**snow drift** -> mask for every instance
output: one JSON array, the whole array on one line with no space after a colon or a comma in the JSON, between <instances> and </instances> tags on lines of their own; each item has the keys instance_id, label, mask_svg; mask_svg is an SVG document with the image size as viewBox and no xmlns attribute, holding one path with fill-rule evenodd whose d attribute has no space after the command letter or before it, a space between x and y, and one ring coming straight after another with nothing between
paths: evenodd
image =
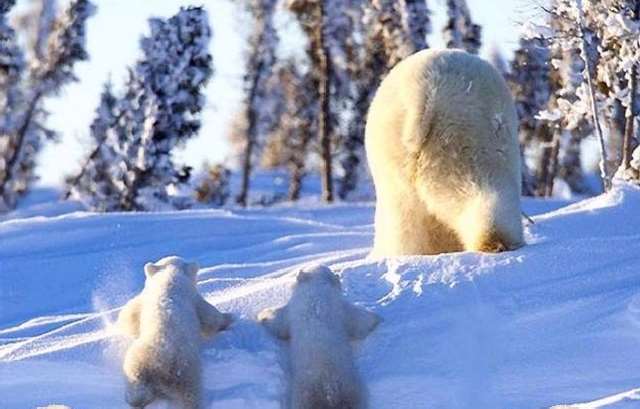
<instances>
[{"instance_id":1,"label":"snow drift","mask_svg":"<svg viewBox=\"0 0 640 409\"><path fill-rule=\"evenodd\" d=\"M310 263L324 262L341 275L347 298L380 314L385 322L356 348L356 361L369 390L371 409L459 408L468 409L573 407L577 408L632 407L640 379L640 189L619 185L611 193L548 212L555 203L527 200L524 205L537 223L527 228L527 246L517 251L492 255L465 253L375 260L366 258L373 240L373 206L366 204L288 206L249 210L210 210L144 214L96 214L79 212L48 217L30 217L0 222L0 401L5 409L19 409L56 404L85 409L125 408L120 367L123 342L111 328L117 309L143 286L143 263L173 253L199 262L204 268L199 275L199 290L213 304L239 318L232 328L206 345L203 352L206 408L280 408L285 391L286 376L282 364L281 345L253 320L261 309L286 303L297 267Z\"/></svg>"}]
</instances>

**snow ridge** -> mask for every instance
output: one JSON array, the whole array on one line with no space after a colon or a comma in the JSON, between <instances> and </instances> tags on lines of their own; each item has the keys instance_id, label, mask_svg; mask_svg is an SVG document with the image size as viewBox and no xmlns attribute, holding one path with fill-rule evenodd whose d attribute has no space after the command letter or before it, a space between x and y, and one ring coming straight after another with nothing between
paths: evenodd
<instances>
[{"instance_id":1,"label":"snow ridge","mask_svg":"<svg viewBox=\"0 0 640 409\"><path fill-rule=\"evenodd\" d=\"M325 263L340 275L348 301L367 307L383 317L383 324L356 348L356 361L370 394L370 408L526 408L591 408L634 407L640 384L640 280L639 189L618 184L609 194L545 213L550 203L525 199L525 209L536 221L527 230L528 245L516 251L494 255L463 253L389 259L367 258L372 240L373 207L369 205L305 206L242 210L114 214L77 213L0 222L0 400L7 409L43 406L54 403L76 408L125 408L120 367L124 341L111 328L117 309L143 286L142 264L170 253L197 261L205 267L199 273L199 291L222 311L236 314L237 322L206 345L203 351L206 407L232 408L279 408L286 389L286 370L281 345L254 322L257 312L286 303L297 268L308 264Z\"/></svg>"}]
</instances>

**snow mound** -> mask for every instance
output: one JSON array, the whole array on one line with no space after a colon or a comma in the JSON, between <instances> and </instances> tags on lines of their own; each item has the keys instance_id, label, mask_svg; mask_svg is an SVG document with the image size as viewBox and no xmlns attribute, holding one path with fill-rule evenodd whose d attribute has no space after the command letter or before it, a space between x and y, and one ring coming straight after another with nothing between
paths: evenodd
<instances>
[{"instance_id":1,"label":"snow mound","mask_svg":"<svg viewBox=\"0 0 640 409\"><path fill-rule=\"evenodd\" d=\"M609 408L611 409L616 408L620 409L625 408L637 408L640 403L640 388L636 388L636 389L600 399L591 402L571 405L560 405L554 406L550 409L590 409Z\"/></svg>"},{"instance_id":2,"label":"snow mound","mask_svg":"<svg viewBox=\"0 0 640 409\"><path fill-rule=\"evenodd\" d=\"M7 409L63 404L73 408L125 408L120 364L125 341L113 333L112 324L119 307L143 286L143 263L173 253L199 262L204 267L199 274L199 290L222 311L235 313L238 322L208 343L203 350L206 408L279 408L287 383L281 343L273 339L254 320L260 309L286 303L297 268L310 263L328 263L341 277L348 300L372 309L385 320L365 341L357 345L357 363L369 390L371 409L461 408L563 408L619 407L637 398L640 381L640 230L640 189L619 185L609 194L555 210L561 203L526 200L525 209L537 222L527 228L528 245L517 251L495 255L468 253L386 259L367 259L373 236L373 207L369 204L313 205L247 210L208 210L147 214L102 214L80 213L0 222L0 403ZM613 403L596 403L605 396Z\"/></svg>"}]
</instances>

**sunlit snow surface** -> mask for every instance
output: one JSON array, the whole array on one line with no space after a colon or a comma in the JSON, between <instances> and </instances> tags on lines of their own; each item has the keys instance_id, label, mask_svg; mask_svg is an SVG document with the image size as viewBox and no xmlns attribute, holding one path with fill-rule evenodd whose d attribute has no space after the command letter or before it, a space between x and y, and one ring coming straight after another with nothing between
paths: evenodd
<instances>
[{"instance_id":1,"label":"sunlit snow surface","mask_svg":"<svg viewBox=\"0 0 640 409\"><path fill-rule=\"evenodd\" d=\"M326 263L341 275L347 298L380 314L385 321L365 340L355 347L357 363L370 392L370 409L469 409L610 408L640 407L640 218L640 190L621 186L609 194L558 209L563 203L526 200L525 209L537 222L527 229L527 246L517 251L495 255L465 253L380 260L366 259L373 239L373 204L303 205L246 210L210 210L147 214L92 214L42 205L42 212L24 210L15 214L19 218L0 222L0 408L22 409L61 403L75 409L126 408L119 364L127 341L114 334L111 326L119 307L142 288L144 263L173 253L198 262L204 267L199 274L199 289L213 305L238 317L232 328L207 343L203 351L206 408L280 408L287 385L281 345L253 321L259 310L286 302L296 269L308 263Z\"/></svg>"}]
</instances>

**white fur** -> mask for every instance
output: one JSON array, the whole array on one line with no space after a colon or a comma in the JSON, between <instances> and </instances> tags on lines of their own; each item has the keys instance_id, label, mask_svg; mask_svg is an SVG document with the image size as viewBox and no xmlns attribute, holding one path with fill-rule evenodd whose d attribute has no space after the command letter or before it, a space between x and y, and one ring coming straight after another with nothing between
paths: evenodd
<instances>
[{"instance_id":1,"label":"white fur","mask_svg":"<svg viewBox=\"0 0 640 409\"><path fill-rule=\"evenodd\" d=\"M502 76L488 63L477 57L462 51L444 50L423 50L407 58L394 67L378 89L368 114L365 142L367 155L377 194L373 256L417 255L466 250L495 252L520 247L523 243L520 202L521 182L519 145L517 138L517 118L513 100Z\"/></svg>"},{"instance_id":2,"label":"white fur","mask_svg":"<svg viewBox=\"0 0 640 409\"><path fill-rule=\"evenodd\" d=\"M298 274L297 281L290 300L283 308L262 310L258 318L273 334L281 339L289 340L290 346L291 376L291 392L290 405L291 409L360 409L365 407L365 395L355 367L350 340L364 338L376 327L380 320L374 313L349 304L343 297L339 280L327 267L321 266L307 271L302 271Z\"/></svg>"},{"instance_id":3,"label":"white fur","mask_svg":"<svg viewBox=\"0 0 640 409\"><path fill-rule=\"evenodd\" d=\"M125 354L123 368L127 383L126 399L130 406L137 408L143 408L157 398L166 398L177 401L185 409L201 408L201 365L199 353L202 336L210 335L227 327L231 321L231 315L221 313L214 307L206 302L198 292L196 286L196 274L199 268L196 263L188 263L178 257L172 256L145 265L146 282L143 291L124 306L118 317L118 327L125 333L136 338Z\"/></svg>"}]
</instances>

